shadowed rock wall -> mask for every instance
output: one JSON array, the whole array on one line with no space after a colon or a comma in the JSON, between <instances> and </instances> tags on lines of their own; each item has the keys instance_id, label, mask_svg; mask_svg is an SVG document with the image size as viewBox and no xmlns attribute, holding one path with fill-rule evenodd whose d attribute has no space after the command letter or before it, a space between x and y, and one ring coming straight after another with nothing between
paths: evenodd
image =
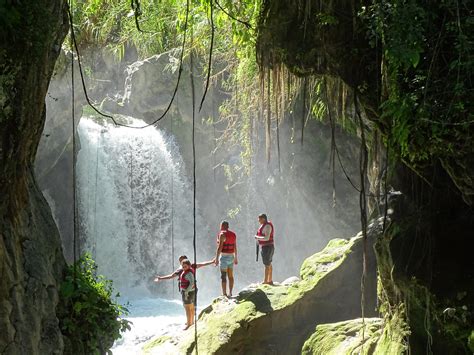
<instances>
[{"instance_id":1,"label":"shadowed rock wall","mask_svg":"<svg viewBox=\"0 0 474 355\"><path fill-rule=\"evenodd\" d=\"M63 342L56 315L56 306L58 302L58 289L65 263L62 255L60 239L49 208L36 183L33 168L33 163L46 115L44 101L55 62L60 50L62 41L67 31L66 2L59 0L41 1L3 2L0 7L0 158L0 354L50 354L62 352Z\"/></svg>"}]
</instances>

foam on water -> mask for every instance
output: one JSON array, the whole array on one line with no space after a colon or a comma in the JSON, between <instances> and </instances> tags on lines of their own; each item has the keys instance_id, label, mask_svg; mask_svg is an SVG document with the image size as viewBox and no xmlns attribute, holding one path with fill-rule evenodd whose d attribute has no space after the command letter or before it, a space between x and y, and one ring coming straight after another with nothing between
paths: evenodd
<instances>
[{"instance_id":1,"label":"foam on water","mask_svg":"<svg viewBox=\"0 0 474 355\"><path fill-rule=\"evenodd\" d=\"M141 354L141 349L146 342L152 338L159 335L173 334L182 330L185 321L184 310L180 300L170 300L147 298L142 299L130 300L130 307L129 305L130 314L126 319L133 323L130 330L123 333L121 339L117 340L112 349L113 355L122 355Z\"/></svg>"}]
</instances>

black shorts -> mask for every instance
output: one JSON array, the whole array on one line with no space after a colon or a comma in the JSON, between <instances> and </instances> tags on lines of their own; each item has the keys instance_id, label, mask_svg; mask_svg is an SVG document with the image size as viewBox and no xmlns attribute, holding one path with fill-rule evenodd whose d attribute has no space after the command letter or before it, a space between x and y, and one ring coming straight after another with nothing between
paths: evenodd
<instances>
[{"instance_id":1,"label":"black shorts","mask_svg":"<svg viewBox=\"0 0 474 355\"><path fill-rule=\"evenodd\" d=\"M262 260L264 265L267 266L271 265L274 252L274 245L272 244L270 245L261 246L261 254Z\"/></svg>"},{"instance_id":2,"label":"black shorts","mask_svg":"<svg viewBox=\"0 0 474 355\"><path fill-rule=\"evenodd\" d=\"M182 291L181 294L182 294L182 298L183 304L195 304L195 298L196 294L195 291L191 291L187 293L187 297L186 298L186 293Z\"/></svg>"}]
</instances>

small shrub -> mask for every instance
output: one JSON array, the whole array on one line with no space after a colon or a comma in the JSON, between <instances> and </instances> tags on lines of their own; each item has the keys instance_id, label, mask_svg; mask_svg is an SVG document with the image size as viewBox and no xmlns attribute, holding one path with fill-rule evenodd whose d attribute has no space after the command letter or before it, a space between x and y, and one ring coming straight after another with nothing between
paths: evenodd
<instances>
[{"instance_id":1,"label":"small shrub","mask_svg":"<svg viewBox=\"0 0 474 355\"><path fill-rule=\"evenodd\" d=\"M60 324L62 332L66 339L65 344L65 353L84 354L105 354L116 339L121 337L120 332L131 329L128 321L119 317L129 314L127 308L119 304L113 299L120 296L118 292L113 298L113 289L112 282L101 275L97 275L97 266L89 254L85 254L73 265L69 266L64 281L61 286L60 293L61 299L59 309Z\"/></svg>"}]
</instances>

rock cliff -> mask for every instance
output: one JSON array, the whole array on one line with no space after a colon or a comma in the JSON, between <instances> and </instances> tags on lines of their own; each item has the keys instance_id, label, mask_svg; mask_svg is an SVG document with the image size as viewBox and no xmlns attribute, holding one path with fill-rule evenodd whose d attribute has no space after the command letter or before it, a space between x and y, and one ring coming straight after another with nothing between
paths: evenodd
<instances>
[{"instance_id":1,"label":"rock cliff","mask_svg":"<svg viewBox=\"0 0 474 355\"><path fill-rule=\"evenodd\" d=\"M37 185L33 171L33 163L45 119L45 97L55 62L68 26L64 0L44 1L1 2L0 9L2 15L0 23L0 222L0 354L53 354L62 352L63 342L56 315L56 308L58 301L58 288L65 265L58 232L48 206Z\"/></svg>"}]
</instances>

